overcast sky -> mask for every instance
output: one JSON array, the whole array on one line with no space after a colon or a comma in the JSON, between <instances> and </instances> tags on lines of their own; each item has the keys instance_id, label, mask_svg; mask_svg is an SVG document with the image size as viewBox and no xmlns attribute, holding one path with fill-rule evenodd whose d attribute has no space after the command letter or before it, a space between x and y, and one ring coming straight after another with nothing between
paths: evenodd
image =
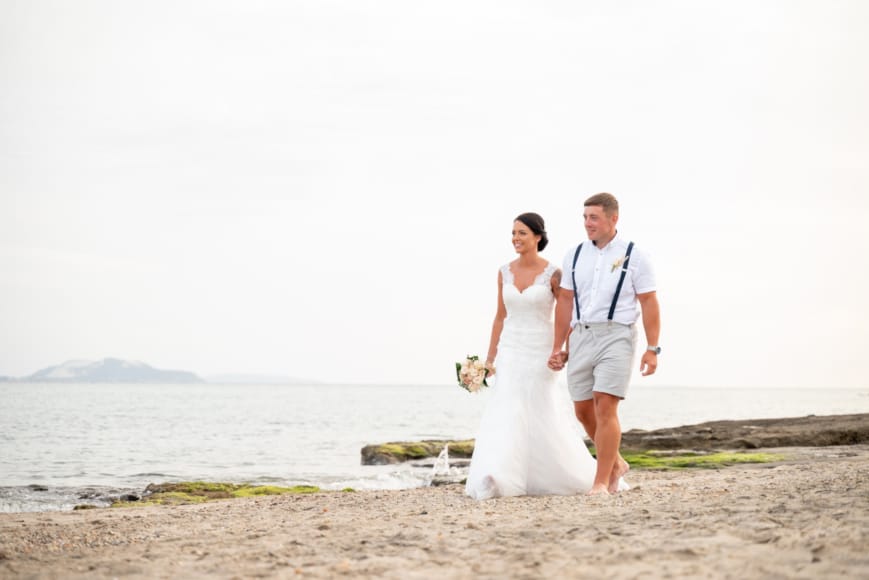
<instances>
[{"instance_id":1,"label":"overcast sky","mask_svg":"<svg viewBox=\"0 0 869 580\"><path fill-rule=\"evenodd\" d=\"M622 201L620 232L653 254L663 319L659 373L635 385L866 387L869 258L869 3L858 1L645 2L447 1L63 1L0 1L0 375L22 376L69 359L127 358L204 375L235 372L283 375L331 382L451 383L454 362L469 353L485 354L496 303L497 268L514 257L509 235L515 215L532 210L544 216L552 243L543 256L557 262L582 237L582 201L594 192L611 191Z\"/></svg>"}]
</instances>

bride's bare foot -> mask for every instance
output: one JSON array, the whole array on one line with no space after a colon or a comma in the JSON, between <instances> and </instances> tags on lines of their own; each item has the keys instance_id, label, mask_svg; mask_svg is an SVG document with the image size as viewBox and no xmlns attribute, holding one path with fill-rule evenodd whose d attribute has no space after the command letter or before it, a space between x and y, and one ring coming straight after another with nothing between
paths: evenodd
<instances>
[{"instance_id":1,"label":"bride's bare foot","mask_svg":"<svg viewBox=\"0 0 869 580\"><path fill-rule=\"evenodd\" d=\"M487 493L491 494L492 497L500 495L499 489L497 484L495 480L491 475L487 475L482 479L482 484Z\"/></svg>"},{"instance_id":2,"label":"bride's bare foot","mask_svg":"<svg viewBox=\"0 0 869 580\"><path fill-rule=\"evenodd\" d=\"M627 461L619 457L613 470L612 475L610 475L610 483L607 491L611 493L617 493L619 490L619 481L631 468Z\"/></svg>"},{"instance_id":3,"label":"bride's bare foot","mask_svg":"<svg viewBox=\"0 0 869 580\"><path fill-rule=\"evenodd\" d=\"M595 484L592 488L587 495L591 496L598 495L609 495L607 488L604 484Z\"/></svg>"}]
</instances>

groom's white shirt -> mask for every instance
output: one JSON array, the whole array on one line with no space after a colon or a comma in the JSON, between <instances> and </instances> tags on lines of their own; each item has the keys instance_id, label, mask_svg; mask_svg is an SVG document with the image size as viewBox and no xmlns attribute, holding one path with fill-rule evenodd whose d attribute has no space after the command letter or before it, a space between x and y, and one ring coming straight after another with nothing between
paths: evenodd
<instances>
[{"instance_id":1,"label":"groom's white shirt","mask_svg":"<svg viewBox=\"0 0 869 580\"><path fill-rule=\"evenodd\" d=\"M584 240L573 277L571 274L576 247L572 247L566 254L563 261L561 287L573 291L573 278L575 277L578 294L580 311L579 316L574 305L571 324L571 329L580 321L584 323L595 323L606 322L613 298L622 270L622 266L629 241L618 234L602 249L597 248L591 240ZM656 290L655 274L648 255L635 244L628 262L628 268L612 321L623 324L634 324L641 313L636 295Z\"/></svg>"}]
</instances>

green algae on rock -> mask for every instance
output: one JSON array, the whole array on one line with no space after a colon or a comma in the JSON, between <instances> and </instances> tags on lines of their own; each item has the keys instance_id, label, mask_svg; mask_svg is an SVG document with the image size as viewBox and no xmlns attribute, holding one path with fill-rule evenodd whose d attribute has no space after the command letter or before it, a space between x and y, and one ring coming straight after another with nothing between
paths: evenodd
<instances>
[{"instance_id":1,"label":"green algae on rock","mask_svg":"<svg viewBox=\"0 0 869 580\"><path fill-rule=\"evenodd\" d=\"M623 450L622 454L632 468L645 469L717 468L731 465L751 463L770 463L787 459L784 455L767 453L731 452L704 450L647 450L641 451ZM444 444L449 444L450 458L467 458L473 454L474 440L455 441L392 442L380 445L369 445L362 449L362 465L381 465L421 459L437 456L443 448ZM592 445L590 451L594 456L595 450Z\"/></svg>"},{"instance_id":2,"label":"green algae on rock","mask_svg":"<svg viewBox=\"0 0 869 580\"><path fill-rule=\"evenodd\" d=\"M239 484L195 481L189 482L150 484L146 489L146 495L139 501L118 501L113 503L111 507L128 507L148 505L180 505L202 503L207 501L267 495L298 494L314 493L320 491L319 487L302 485L290 487L266 486L256 486L248 484Z\"/></svg>"},{"instance_id":3,"label":"green algae on rock","mask_svg":"<svg viewBox=\"0 0 869 580\"><path fill-rule=\"evenodd\" d=\"M724 452L705 454L685 451L666 455L652 452L640 453L623 453L624 457L631 467L637 469L674 469L697 468L715 469L732 465L752 463L769 463L781 461L786 459L785 455L766 453Z\"/></svg>"},{"instance_id":4,"label":"green algae on rock","mask_svg":"<svg viewBox=\"0 0 869 580\"><path fill-rule=\"evenodd\" d=\"M399 463L411 460L415 460L438 456L448 443L450 457L457 458L470 458L473 452L474 440L425 440L413 442L392 442L376 445L367 445L361 449L361 464L366 465L379 465Z\"/></svg>"}]
</instances>

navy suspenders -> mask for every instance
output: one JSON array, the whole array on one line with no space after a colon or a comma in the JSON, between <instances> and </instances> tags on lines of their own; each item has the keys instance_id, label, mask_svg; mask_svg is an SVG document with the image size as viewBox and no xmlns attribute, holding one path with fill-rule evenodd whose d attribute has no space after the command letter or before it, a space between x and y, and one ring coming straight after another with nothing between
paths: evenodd
<instances>
[{"instance_id":1,"label":"navy suspenders","mask_svg":"<svg viewBox=\"0 0 869 580\"><path fill-rule=\"evenodd\" d=\"M628 268L630 257L634 244L631 240L628 245L624 259L622 262L622 268L620 278L618 282L608 314L608 321L612 321L618 300ZM575 270L577 261L582 247L582 242L577 247L573 260L573 264L571 273L573 285L575 306L577 318L577 322L579 322L580 316L580 310L578 297L578 293L575 276Z\"/></svg>"},{"instance_id":2,"label":"navy suspenders","mask_svg":"<svg viewBox=\"0 0 869 580\"><path fill-rule=\"evenodd\" d=\"M582 247L582 243L580 243L577 248L573 260L573 265L571 273L573 285L573 289L577 321L578 323L580 318L580 308L578 298L578 294L575 277L575 270L577 261Z\"/></svg>"},{"instance_id":3,"label":"navy suspenders","mask_svg":"<svg viewBox=\"0 0 869 580\"><path fill-rule=\"evenodd\" d=\"M622 269L620 277L608 315L608 319L610 322L613 318L616 306L627 271L631 253L633 246L633 242L629 242L624 260L622 264Z\"/></svg>"}]
</instances>

